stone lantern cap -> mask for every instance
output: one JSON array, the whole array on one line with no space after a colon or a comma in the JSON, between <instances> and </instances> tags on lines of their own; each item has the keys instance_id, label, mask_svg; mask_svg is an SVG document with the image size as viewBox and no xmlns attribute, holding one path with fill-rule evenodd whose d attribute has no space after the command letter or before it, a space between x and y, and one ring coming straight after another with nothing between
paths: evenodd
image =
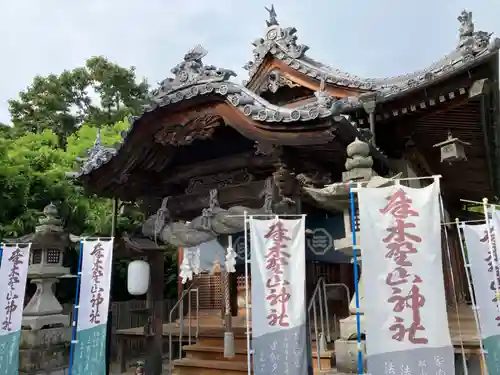
<instances>
[{"instance_id":1,"label":"stone lantern cap","mask_svg":"<svg viewBox=\"0 0 500 375\"><path fill-rule=\"evenodd\" d=\"M71 245L69 234L65 232L57 207L52 202L43 209L41 217L39 219L39 225L36 226L34 232L14 240L6 241L9 243L31 243L30 260L30 264L28 272L29 279L38 278L56 278L69 273L69 268L63 267L63 257L64 251Z\"/></svg>"}]
</instances>

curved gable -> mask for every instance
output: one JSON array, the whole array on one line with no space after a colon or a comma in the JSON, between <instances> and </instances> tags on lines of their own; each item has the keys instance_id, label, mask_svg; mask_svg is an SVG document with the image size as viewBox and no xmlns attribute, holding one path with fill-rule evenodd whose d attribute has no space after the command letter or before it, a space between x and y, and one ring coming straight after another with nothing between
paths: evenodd
<instances>
[{"instance_id":1,"label":"curved gable","mask_svg":"<svg viewBox=\"0 0 500 375\"><path fill-rule=\"evenodd\" d=\"M311 87L310 82L314 82L318 88L321 80L325 80L327 92L333 89L338 93L340 88L350 95L366 92L377 92L380 101L385 100L390 100L403 94L428 85L438 80L451 76L457 72L475 65L500 49L500 38L491 38L492 33L481 31L476 31L472 18L472 13L464 10L458 18L460 24L458 44L453 48L451 52L424 69L398 76L379 78L363 78L326 65L313 59L306 54L310 47L298 42L297 31L296 27L283 27L278 23L275 12L267 22L268 26L263 36L252 43L254 47L253 51L254 59L243 66L249 73L249 79L246 83L246 87L255 90L261 83L270 69L277 66L284 74L293 75L292 81Z\"/></svg>"}]
</instances>

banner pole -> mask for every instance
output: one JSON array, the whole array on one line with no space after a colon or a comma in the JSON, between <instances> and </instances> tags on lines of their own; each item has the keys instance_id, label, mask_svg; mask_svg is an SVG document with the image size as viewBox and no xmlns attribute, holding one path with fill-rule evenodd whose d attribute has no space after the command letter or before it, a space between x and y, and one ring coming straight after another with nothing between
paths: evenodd
<instances>
[{"instance_id":1,"label":"banner pole","mask_svg":"<svg viewBox=\"0 0 500 375\"><path fill-rule=\"evenodd\" d=\"M361 328L360 317L359 288L358 283L359 279L358 270L357 254L356 231L356 216L354 194L353 188L351 187L349 192L350 198L351 220L351 226L353 246L354 268L355 293L356 315L357 338L358 362L358 375L363 375L363 357L361 343Z\"/></svg>"},{"instance_id":2,"label":"banner pole","mask_svg":"<svg viewBox=\"0 0 500 375\"><path fill-rule=\"evenodd\" d=\"M486 364L485 352L483 342L483 337L481 327L479 322L478 309L472 285L472 280L470 272L470 264L467 257L465 253L463 239L462 234L462 230L460 222L457 217L455 220L462 256L464 261L464 265L470 297L471 297L472 307L476 328L479 334L479 339L481 355L483 363ZM485 374L483 371L481 375Z\"/></svg>"},{"instance_id":3,"label":"banner pole","mask_svg":"<svg viewBox=\"0 0 500 375\"><path fill-rule=\"evenodd\" d=\"M485 218L487 238L488 241L489 251L492 261L493 270L495 273L498 268L498 261L497 256L498 258L496 246L493 245L493 241L491 231L491 224L489 216L488 207L488 198L483 198L483 210ZM493 276L494 281L497 310L499 310L499 286L498 277ZM493 215L492 218L493 220Z\"/></svg>"},{"instance_id":4,"label":"banner pole","mask_svg":"<svg viewBox=\"0 0 500 375\"><path fill-rule=\"evenodd\" d=\"M79 306L79 297L81 278L81 273L83 254L83 243L80 239L80 247L78 265L77 271L76 290L75 294L73 315L72 324L72 335L70 347L70 355L69 364L68 375L72 375L72 370L74 359L75 346L77 342L77 325Z\"/></svg>"},{"instance_id":5,"label":"banner pole","mask_svg":"<svg viewBox=\"0 0 500 375\"><path fill-rule=\"evenodd\" d=\"M249 307L250 303L249 292L249 284L248 280L249 274L249 264L248 231L248 216L246 210L244 213L244 258L245 287L245 296L246 318L246 334L247 356L247 374L251 375L251 341L250 332L250 311Z\"/></svg>"},{"instance_id":6,"label":"banner pole","mask_svg":"<svg viewBox=\"0 0 500 375\"><path fill-rule=\"evenodd\" d=\"M450 246L449 244L448 229L446 226L441 228L444 232L444 234L446 245L446 254L448 259L449 265L451 284L453 290L453 294L456 313L457 323L460 335L460 345L462 357L462 363L464 375L468 375L467 359L465 351L460 318L459 306L455 281L455 275L453 271L453 267L452 263ZM440 212L441 217L444 222L445 217L445 213L443 201L441 196L439 196Z\"/></svg>"}]
</instances>

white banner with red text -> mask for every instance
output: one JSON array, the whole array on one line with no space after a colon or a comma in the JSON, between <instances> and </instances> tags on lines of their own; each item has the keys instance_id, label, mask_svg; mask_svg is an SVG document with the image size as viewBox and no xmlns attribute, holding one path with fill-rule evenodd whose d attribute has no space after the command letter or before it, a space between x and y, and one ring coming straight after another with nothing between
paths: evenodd
<instances>
[{"instance_id":1,"label":"white banner with red text","mask_svg":"<svg viewBox=\"0 0 500 375\"><path fill-rule=\"evenodd\" d=\"M362 188L358 190L360 228L360 245L362 253L365 303L367 367L370 374L454 374L454 350L451 342L446 308L442 262L439 182L435 182L429 186L419 189L396 185L380 188Z\"/></svg>"},{"instance_id":2,"label":"white banner with red text","mask_svg":"<svg viewBox=\"0 0 500 375\"><path fill-rule=\"evenodd\" d=\"M104 240L82 240L82 249L79 303L76 340L72 370L72 375L101 375L106 373L106 346L107 322L110 299L110 288L112 267L113 239Z\"/></svg>"},{"instance_id":3,"label":"white banner with red text","mask_svg":"<svg viewBox=\"0 0 500 375\"><path fill-rule=\"evenodd\" d=\"M2 260L0 268L0 298L0 374L5 375L18 375L20 334L28 270L31 244L7 244L1 245L2 251Z\"/></svg>"},{"instance_id":4,"label":"white banner with red text","mask_svg":"<svg viewBox=\"0 0 500 375\"><path fill-rule=\"evenodd\" d=\"M490 233L488 233L486 224L474 225L463 225L463 230L474 293L483 343L484 348L486 352L486 361L489 375L500 375L500 313L498 308L499 304L497 300L497 289L499 282L498 278L500 275L496 245L496 232L499 230L493 227L496 221L498 229L498 218L493 215L493 221L490 225ZM498 277L495 281L495 273Z\"/></svg>"},{"instance_id":5,"label":"white banner with red text","mask_svg":"<svg viewBox=\"0 0 500 375\"><path fill-rule=\"evenodd\" d=\"M308 371L308 342L306 314L305 283L305 218L292 220L288 219L276 218L269 220L260 220L250 216L251 271L252 279L252 343L255 375L283 374L294 375L306 375Z\"/></svg>"}]
</instances>

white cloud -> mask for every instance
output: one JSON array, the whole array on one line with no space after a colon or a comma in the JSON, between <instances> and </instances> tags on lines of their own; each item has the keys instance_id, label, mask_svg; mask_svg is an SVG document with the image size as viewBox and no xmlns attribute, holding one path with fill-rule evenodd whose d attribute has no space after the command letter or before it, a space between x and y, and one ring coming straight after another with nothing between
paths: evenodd
<instances>
[{"instance_id":1,"label":"white cloud","mask_svg":"<svg viewBox=\"0 0 500 375\"><path fill-rule=\"evenodd\" d=\"M91 0L79 1L57 0L19 0L2 2L0 6L0 46L2 53L0 72L0 122L8 122L7 101L30 84L34 75L56 73L82 65L89 56L102 55L123 66L135 65L139 74L146 77L153 84L166 77L188 49L200 43L210 52L204 62L237 71L241 80L246 78L241 66L251 58L251 42L262 35L267 14L263 6L269 6L271 0L236 1L230 0L185 0L181 2L171 2L163 0ZM315 0L308 2L293 0L274 0L279 22L285 26L295 26L298 30L299 41L311 47L309 54L316 59L343 70L362 76L380 76L404 74L424 67L452 50L456 44L459 24L456 18L464 7L472 11L476 28L500 34L500 3L492 0L448 0L444 1L428 0L411 1L391 0L353 0L349 1Z\"/></svg>"}]
</instances>

